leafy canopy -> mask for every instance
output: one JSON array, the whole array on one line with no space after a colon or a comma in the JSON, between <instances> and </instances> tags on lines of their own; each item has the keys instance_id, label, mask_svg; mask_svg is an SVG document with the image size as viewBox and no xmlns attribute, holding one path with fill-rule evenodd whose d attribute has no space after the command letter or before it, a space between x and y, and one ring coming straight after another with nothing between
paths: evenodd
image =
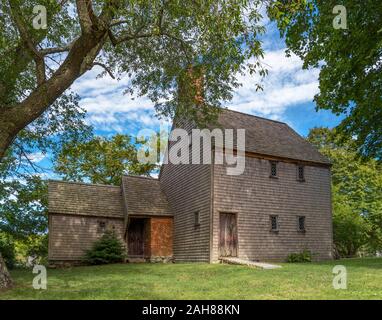
<instances>
[{"instance_id":1,"label":"leafy canopy","mask_svg":"<svg viewBox=\"0 0 382 320\"><path fill-rule=\"evenodd\" d=\"M124 174L149 175L149 173L158 167L154 164L146 163L140 163L137 158L137 145L130 136L118 134L109 138L101 137L94 137L88 141L77 143L70 143L63 146L62 150L57 156L54 166L55 171L62 176L64 180L77 181L90 181L92 183L120 185L122 176Z\"/></svg>"},{"instance_id":2,"label":"leafy canopy","mask_svg":"<svg viewBox=\"0 0 382 320\"><path fill-rule=\"evenodd\" d=\"M16 239L25 239L30 236L45 233L47 229L47 185L44 179L45 175L51 173L51 169L41 166L36 160L36 156L50 158L59 153L64 144L88 140L92 134L92 128L84 123L85 111L78 106L79 97L71 93L67 93L62 96L47 109L42 116L20 132L12 146L7 152L0 165L0 230L12 236Z\"/></svg>"},{"instance_id":3,"label":"leafy canopy","mask_svg":"<svg viewBox=\"0 0 382 320\"><path fill-rule=\"evenodd\" d=\"M199 122L207 121L223 101L231 98L233 89L239 86L237 75L245 71L266 73L258 58L263 56L259 35L265 31L261 23L260 5L268 5L269 1L255 0L228 0L224 1L206 0L188 1L170 0L109 0L53 1L14 0L0 3L0 124L3 130L0 134L0 157L4 156L5 151L19 132L37 118L69 88L75 80L96 65L104 69L103 73L115 77L129 76L131 80L126 92L149 96L155 104L160 116L173 116L179 104L179 83L188 77L188 70L202 67L204 99L196 118ZM33 27L33 9L36 4L45 6L47 14L47 29L37 29ZM176 111L183 114L191 111L197 89L189 86L188 102L183 97L182 106Z\"/></svg>"},{"instance_id":4,"label":"leafy canopy","mask_svg":"<svg viewBox=\"0 0 382 320\"><path fill-rule=\"evenodd\" d=\"M380 1L370 0L344 0L340 1L328 0L305 0L300 2L305 5L296 10L282 10L288 1L278 1L274 3L275 12L270 11L272 17L277 21L282 34L286 39L288 51L294 53L304 60L304 68L315 67L320 67L319 83L320 91L314 98L318 109L327 109L336 114L344 114L345 118L339 126L337 130L346 137L356 137L355 143L362 154L382 159L382 27L382 6ZM337 5L342 5L346 8L347 20L347 29L334 29L333 20L336 16L332 9Z\"/></svg>"},{"instance_id":5,"label":"leafy canopy","mask_svg":"<svg viewBox=\"0 0 382 320\"><path fill-rule=\"evenodd\" d=\"M14 267L16 261L15 250L15 244L13 238L8 234L4 233L0 231L0 254L3 258L5 262L7 267L11 269Z\"/></svg>"},{"instance_id":6,"label":"leafy canopy","mask_svg":"<svg viewBox=\"0 0 382 320\"><path fill-rule=\"evenodd\" d=\"M331 172L332 176L332 192L333 210L334 238L337 249L342 256L353 256L362 247L374 252L382 249L382 166L377 160L373 159L360 157L357 151L357 142L353 139L347 139L345 142L342 137L337 134L336 130L333 131L326 128L314 128L309 132L308 140L319 148L320 152L329 157L333 164Z\"/></svg>"}]
</instances>

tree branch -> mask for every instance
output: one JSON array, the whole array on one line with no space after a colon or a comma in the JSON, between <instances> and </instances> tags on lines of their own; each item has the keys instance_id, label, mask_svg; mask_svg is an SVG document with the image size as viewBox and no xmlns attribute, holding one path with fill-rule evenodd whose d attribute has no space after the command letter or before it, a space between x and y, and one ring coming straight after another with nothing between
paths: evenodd
<instances>
[{"instance_id":1,"label":"tree branch","mask_svg":"<svg viewBox=\"0 0 382 320\"><path fill-rule=\"evenodd\" d=\"M46 81L45 66L45 62L43 57L38 51L34 43L33 42L32 38L29 34L27 29L19 12L19 8L15 4L15 3L9 0L9 4L11 9L12 16L18 30L24 46L31 54L36 65L36 72L37 84L40 85Z\"/></svg>"},{"instance_id":2,"label":"tree branch","mask_svg":"<svg viewBox=\"0 0 382 320\"><path fill-rule=\"evenodd\" d=\"M110 23L110 27L112 27L120 25L125 23L129 23L131 21L125 20L115 20L117 21L113 21Z\"/></svg>"},{"instance_id":3,"label":"tree branch","mask_svg":"<svg viewBox=\"0 0 382 320\"><path fill-rule=\"evenodd\" d=\"M22 17L19 12L19 8L16 6L14 2L10 1L9 2L9 3L14 22L15 22L18 31L25 47L31 53L36 56L40 56L33 42L31 37L28 33L27 29L25 25Z\"/></svg>"},{"instance_id":4,"label":"tree branch","mask_svg":"<svg viewBox=\"0 0 382 320\"><path fill-rule=\"evenodd\" d=\"M107 30L94 33L81 35L74 43L65 60L53 75L46 81L31 92L28 97L21 102L6 108L0 109L0 142L0 160L4 155L6 150L13 141L18 132L41 115L46 109L51 104L79 77L86 71L90 69L96 56L97 56L103 45L107 36Z\"/></svg>"},{"instance_id":5,"label":"tree branch","mask_svg":"<svg viewBox=\"0 0 382 320\"><path fill-rule=\"evenodd\" d=\"M107 40L110 22L114 18L115 12L115 8L122 2L119 0L105 0L101 22L93 13L91 0L76 0L82 33L73 43L64 61L49 79L45 80L45 73L41 72L45 69L44 56L37 58L42 55L37 51L35 45L32 54L27 54L21 44L18 53L26 56L19 62L15 61L17 67L17 71L21 73L26 69L21 66L26 67L33 57L38 65L37 72L39 85L30 92L27 98L20 102L16 102L11 99L6 108L0 108L0 161L4 156L6 151L17 135L22 129L41 115L46 109L51 104L79 77L93 66L94 61ZM9 82L5 77L0 78L1 85L0 89ZM33 38L26 34L22 37L33 42ZM25 42L29 51L30 42ZM13 76L14 72L6 76ZM43 39L44 33L40 33ZM39 39L40 34L35 36ZM16 81L15 75L13 80Z\"/></svg>"},{"instance_id":6,"label":"tree branch","mask_svg":"<svg viewBox=\"0 0 382 320\"><path fill-rule=\"evenodd\" d=\"M95 65L102 67L109 75L112 79L115 79L115 77L111 71L105 64L99 62L95 62L94 61L93 66L97 66Z\"/></svg>"},{"instance_id":7,"label":"tree branch","mask_svg":"<svg viewBox=\"0 0 382 320\"><path fill-rule=\"evenodd\" d=\"M161 32L162 35L167 37L180 43L181 47L182 50L185 55L185 56L189 63L191 63L191 59L188 54L186 47L190 45L183 39L176 36L170 34L166 32Z\"/></svg>"},{"instance_id":8,"label":"tree branch","mask_svg":"<svg viewBox=\"0 0 382 320\"><path fill-rule=\"evenodd\" d=\"M27 154L22 146L16 143L13 144L19 149L20 153L19 154L19 165L21 165L22 161L22 157L24 157L27 161L30 166L34 171L35 173L39 173L40 171L38 170L40 167L34 164L32 160L29 158L28 154Z\"/></svg>"},{"instance_id":9,"label":"tree branch","mask_svg":"<svg viewBox=\"0 0 382 320\"><path fill-rule=\"evenodd\" d=\"M91 33L94 19L94 15L92 5L92 1L90 0L76 0L76 6L82 32L87 34Z\"/></svg>"},{"instance_id":10,"label":"tree branch","mask_svg":"<svg viewBox=\"0 0 382 320\"><path fill-rule=\"evenodd\" d=\"M101 24L103 27L110 28L112 20L113 20L115 13L115 11L119 9L121 6L123 2L120 0L105 0L103 8L101 13L98 18L98 20Z\"/></svg>"},{"instance_id":11,"label":"tree branch","mask_svg":"<svg viewBox=\"0 0 382 320\"><path fill-rule=\"evenodd\" d=\"M39 51L39 54L43 56L51 54L62 53L62 52L66 52L70 51L71 47L72 47L75 40L69 44L65 45L65 46L49 48L46 48Z\"/></svg>"},{"instance_id":12,"label":"tree branch","mask_svg":"<svg viewBox=\"0 0 382 320\"><path fill-rule=\"evenodd\" d=\"M108 30L110 40L113 46L117 46L119 44L127 41L139 39L144 38L157 37L164 36L168 38L176 41L180 43L181 49L184 53L188 61L192 61L191 60L187 52L187 48L189 45L185 40L169 33L165 31L163 26L164 22L164 13L165 7L168 2L164 1L162 7L160 8L156 25L157 25L158 31L152 32L140 33L144 28L146 24L142 24L133 34L127 34L118 38L114 35L110 29ZM116 26L122 24L130 22L126 20L118 20L110 23L110 27Z\"/></svg>"},{"instance_id":13,"label":"tree branch","mask_svg":"<svg viewBox=\"0 0 382 320\"><path fill-rule=\"evenodd\" d=\"M44 58L37 58L35 59L36 67L36 74L37 82L38 86L42 84L46 81L46 67L45 63Z\"/></svg>"},{"instance_id":14,"label":"tree branch","mask_svg":"<svg viewBox=\"0 0 382 320\"><path fill-rule=\"evenodd\" d=\"M130 40L134 40L142 38L149 38L154 36L158 36L158 34L156 33L146 33L142 34L138 34L130 35L130 34L123 36L119 38L113 38L115 39L113 45L117 45L123 42L130 41Z\"/></svg>"}]
</instances>

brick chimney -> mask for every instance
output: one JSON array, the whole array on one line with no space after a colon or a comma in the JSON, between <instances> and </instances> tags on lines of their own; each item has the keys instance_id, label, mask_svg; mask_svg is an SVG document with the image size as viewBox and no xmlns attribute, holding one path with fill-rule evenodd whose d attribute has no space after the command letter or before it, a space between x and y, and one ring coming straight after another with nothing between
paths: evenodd
<instances>
[{"instance_id":1,"label":"brick chimney","mask_svg":"<svg viewBox=\"0 0 382 320\"><path fill-rule=\"evenodd\" d=\"M183 74L178 78L178 98L180 103L186 106L190 104L192 105L199 106L203 105L204 101L204 83L203 68L200 66L190 66L185 69Z\"/></svg>"}]
</instances>

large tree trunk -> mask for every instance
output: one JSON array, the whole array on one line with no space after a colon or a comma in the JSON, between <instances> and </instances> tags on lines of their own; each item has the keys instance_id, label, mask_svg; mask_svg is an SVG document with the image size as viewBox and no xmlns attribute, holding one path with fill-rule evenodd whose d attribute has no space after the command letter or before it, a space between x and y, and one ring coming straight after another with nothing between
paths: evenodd
<instances>
[{"instance_id":1,"label":"large tree trunk","mask_svg":"<svg viewBox=\"0 0 382 320\"><path fill-rule=\"evenodd\" d=\"M0 164L4 156L6 151L20 131L37 118L80 76L85 72L90 69L95 58L101 49L106 39L106 31L97 33L96 36L87 35L82 36L75 42L71 51L69 52L68 57L63 64L50 79L40 86L33 92L22 102L14 106L0 110ZM4 262L0 255L0 289L11 286L12 282Z\"/></svg>"},{"instance_id":2,"label":"large tree trunk","mask_svg":"<svg viewBox=\"0 0 382 320\"><path fill-rule=\"evenodd\" d=\"M69 88L74 81L84 73L92 68L94 59L96 58L106 40L107 34L106 29L93 34L88 34L80 36L74 43L66 59L60 67L51 78L39 86L24 100L18 104L11 106L0 108L0 163L6 151L20 131L40 116L64 91Z\"/></svg>"},{"instance_id":3,"label":"large tree trunk","mask_svg":"<svg viewBox=\"0 0 382 320\"><path fill-rule=\"evenodd\" d=\"M13 283L4 261L0 252L0 290L12 287Z\"/></svg>"},{"instance_id":4,"label":"large tree trunk","mask_svg":"<svg viewBox=\"0 0 382 320\"><path fill-rule=\"evenodd\" d=\"M13 139L7 132L8 127L7 129L5 126L4 120L3 122L1 115L0 116L0 159L0 163L1 163L7 149L10 145Z\"/></svg>"},{"instance_id":5,"label":"large tree trunk","mask_svg":"<svg viewBox=\"0 0 382 320\"><path fill-rule=\"evenodd\" d=\"M7 150L19 132L29 124L39 117L65 90L69 88L74 81L93 66L93 62L102 48L109 35L109 29L110 23L114 17L114 12L120 5L120 1L116 0L110 1L105 1L104 7L99 17L96 17L92 9L92 5L90 0L77 0L76 4L82 30L81 34L72 44L65 60L49 80L45 80L45 76L39 79L40 70L37 71L37 86L26 99L15 105L9 106L4 104L1 98L6 91L0 81L0 164ZM3 259L0 253L0 289L12 286L12 281ZM18 74L30 61L32 57L25 57L25 53L28 52L28 48L20 48L20 52L23 57L22 62L17 65L21 68L19 71L12 70ZM28 43L29 39L27 34L23 40ZM22 25L18 25L20 31L21 29Z\"/></svg>"}]
</instances>

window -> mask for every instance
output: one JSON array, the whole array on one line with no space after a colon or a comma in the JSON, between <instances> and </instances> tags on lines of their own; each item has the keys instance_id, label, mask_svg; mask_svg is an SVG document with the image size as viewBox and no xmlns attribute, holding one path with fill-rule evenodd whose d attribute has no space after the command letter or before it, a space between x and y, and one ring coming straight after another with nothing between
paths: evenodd
<instances>
[{"instance_id":1,"label":"window","mask_svg":"<svg viewBox=\"0 0 382 320\"><path fill-rule=\"evenodd\" d=\"M271 215L270 218L270 223L271 231L273 232L277 232L279 228L278 221L278 216L276 215Z\"/></svg>"},{"instance_id":2,"label":"window","mask_svg":"<svg viewBox=\"0 0 382 320\"><path fill-rule=\"evenodd\" d=\"M297 180L300 181L305 181L304 174L304 166L300 165L298 165L297 168Z\"/></svg>"},{"instance_id":3,"label":"window","mask_svg":"<svg viewBox=\"0 0 382 320\"><path fill-rule=\"evenodd\" d=\"M102 233L106 231L106 222L104 221L98 221L98 232Z\"/></svg>"},{"instance_id":4,"label":"window","mask_svg":"<svg viewBox=\"0 0 382 320\"><path fill-rule=\"evenodd\" d=\"M274 177L273 178L277 177L277 162L273 161L271 161L270 164L270 177Z\"/></svg>"},{"instance_id":5,"label":"window","mask_svg":"<svg viewBox=\"0 0 382 320\"><path fill-rule=\"evenodd\" d=\"M200 215L199 211L198 211L194 213L194 223L195 227L199 226L200 224Z\"/></svg>"},{"instance_id":6,"label":"window","mask_svg":"<svg viewBox=\"0 0 382 320\"><path fill-rule=\"evenodd\" d=\"M303 232L305 232L305 216L298 216L298 231Z\"/></svg>"}]
</instances>

